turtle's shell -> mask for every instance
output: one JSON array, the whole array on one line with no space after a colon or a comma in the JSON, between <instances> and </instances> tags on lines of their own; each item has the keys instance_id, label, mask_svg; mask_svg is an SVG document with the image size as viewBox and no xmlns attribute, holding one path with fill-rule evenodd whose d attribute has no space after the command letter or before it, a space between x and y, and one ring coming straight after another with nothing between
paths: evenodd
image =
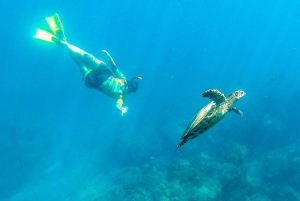
<instances>
[{"instance_id":1,"label":"turtle's shell","mask_svg":"<svg viewBox=\"0 0 300 201\"><path fill-rule=\"evenodd\" d=\"M186 129L182 137L182 140L186 142L187 140L196 138L198 136L206 131L212 127L225 117L228 112L228 105L226 101L222 102L217 105L213 100L212 102L207 105L198 112L198 113L189 124Z\"/></svg>"},{"instance_id":2,"label":"turtle's shell","mask_svg":"<svg viewBox=\"0 0 300 201\"><path fill-rule=\"evenodd\" d=\"M181 143L177 146L176 151L189 140L195 138L206 131L212 127L220 121L226 116L229 111L232 111L240 115L242 115L241 111L234 107L229 108L234 102L245 96L244 92L240 90L233 92L227 99L224 94L219 91L214 89L206 90L201 96L209 98L213 101L201 109L198 113L189 124L186 129L182 137Z\"/></svg>"}]
</instances>

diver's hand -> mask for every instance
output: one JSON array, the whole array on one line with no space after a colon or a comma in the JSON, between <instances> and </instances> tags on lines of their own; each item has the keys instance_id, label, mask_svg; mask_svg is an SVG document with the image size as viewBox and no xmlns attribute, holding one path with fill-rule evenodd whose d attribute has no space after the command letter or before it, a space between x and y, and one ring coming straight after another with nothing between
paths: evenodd
<instances>
[{"instance_id":1,"label":"diver's hand","mask_svg":"<svg viewBox=\"0 0 300 201\"><path fill-rule=\"evenodd\" d=\"M120 109L122 113L122 117L128 110L128 107L121 107Z\"/></svg>"},{"instance_id":2,"label":"diver's hand","mask_svg":"<svg viewBox=\"0 0 300 201\"><path fill-rule=\"evenodd\" d=\"M102 50L102 52L104 52L107 56L109 61L111 62L114 67L116 67L116 65L113 59L109 53L110 52L105 51L107 50Z\"/></svg>"}]
</instances>

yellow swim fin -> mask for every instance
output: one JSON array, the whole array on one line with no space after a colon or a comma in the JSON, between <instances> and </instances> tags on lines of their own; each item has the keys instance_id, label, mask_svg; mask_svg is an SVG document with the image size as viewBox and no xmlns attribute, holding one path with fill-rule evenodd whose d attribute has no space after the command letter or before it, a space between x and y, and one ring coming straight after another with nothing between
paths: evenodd
<instances>
[{"instance_id":1,"label":"yellow swim fin","mask_svg":"<svg viewBox=\"0 0 300 201\"><path fill-rule=\"evenodd\" d=\"M41 29L37 29L37 31L34 37L35 38L48 42L55 43L53 39L56 38L54 35L46 31Z\"/></svg>"},{"instance_id":2,"label":"yellow swim fin","mask_svg":"<svg viewBox=\"0 0 300 201\"><path fill-rule=\"evenodd\" d=\"M61 21L58 15L59 14L56 14L50 17L47 17L46 20L51 29L56 36L61 40L66 40L66 39L63 28Z\"/></svg>"}]
</instances>

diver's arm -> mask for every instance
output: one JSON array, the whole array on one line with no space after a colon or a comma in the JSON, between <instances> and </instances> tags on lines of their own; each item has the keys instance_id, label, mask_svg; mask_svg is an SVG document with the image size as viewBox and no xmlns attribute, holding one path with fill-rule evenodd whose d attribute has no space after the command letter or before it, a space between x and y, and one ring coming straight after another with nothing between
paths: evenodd
<instances>
[{"instance_id":1,"label":"diver's arm","mask_svg":"<svg viewBox=\"0 0 300 201\"><path fill-rule=\"evenodd\" d=\"M111 70L114 71L118 68L117 67L116 64L111 56L106 50L102 50L102 52L103 52L107 55L109 63L110 63Z\"/></svg>"},{"instance_id":2,"label":"diver's arm","mask_svg":"<svg viewBox=\"0 0 300 201\"><path fill-rule=\"evenodd\" d=\"M124 75L117 69L112 73L114 73L116 77L125 81L126 83L126 79Z\"/></svg>"},{"instance_id":3,"label":"diver's arm","mask_svg":"<svg viewBox=\"0 0 300 201\"><path fill-rule=\"evenodd\" d=\"M115 77L118 78L122 79L126 81L126 79L124 75L119 71L116 65L116 64L111 56L106 50L101 50L107 55L110 66L110 68Z\"/></svg>"},{"instance_id":4,"label":"diver's arm","mask_svg":"<svg viewBox=\"0 0 300 201\"><path fill-rule=\"evenodd\" d=\"M123 107L124 100L122 99L124 98L122 94L120 94L120 96L118 100L117 101L116 105L117 109L121 111L122 112L122 116L127 112L128 108L127 107Z\"/></svg>"}]
</instances>

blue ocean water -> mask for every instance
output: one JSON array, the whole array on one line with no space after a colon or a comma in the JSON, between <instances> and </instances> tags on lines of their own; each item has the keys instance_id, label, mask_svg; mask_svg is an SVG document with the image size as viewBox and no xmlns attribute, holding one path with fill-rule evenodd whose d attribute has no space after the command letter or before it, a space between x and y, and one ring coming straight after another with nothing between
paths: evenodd
<instances>
[{"instance_id":1,"label":"blue ocean water","mask_svg":"<svg viewBox=\"0 0 300 201\"><path fill-rule=\"evenodd\" d=\"M6 201L65 200L144 200L185 201L211 200L238 201L300 200L300 144L298 118L300 48L300 3L294 0L262 1L214 1L196 0L134 1L54 1L33 0L24 2L3 0L1 4L1 41L0 108L0 200ZM130 109L123 117L115 107L115 101L99 92L85 87L82 83L80 72L65 50L58 46L33 39L36 28L48 29L45 18L58 12L63 24L67 39L71 43L91 53L100 59L106 61L103 49L108 50L126 77L143 76L138 92L127 96L125 104ZM234 105L245 113L242 118L232 113L210 130L197 138L188 142L175 153L176 148L186 127L195 114L210 101L200 95L208 89L217 89L227 95L236 90L243 90L248 94Z\"/></svg>"}]
</instances>

